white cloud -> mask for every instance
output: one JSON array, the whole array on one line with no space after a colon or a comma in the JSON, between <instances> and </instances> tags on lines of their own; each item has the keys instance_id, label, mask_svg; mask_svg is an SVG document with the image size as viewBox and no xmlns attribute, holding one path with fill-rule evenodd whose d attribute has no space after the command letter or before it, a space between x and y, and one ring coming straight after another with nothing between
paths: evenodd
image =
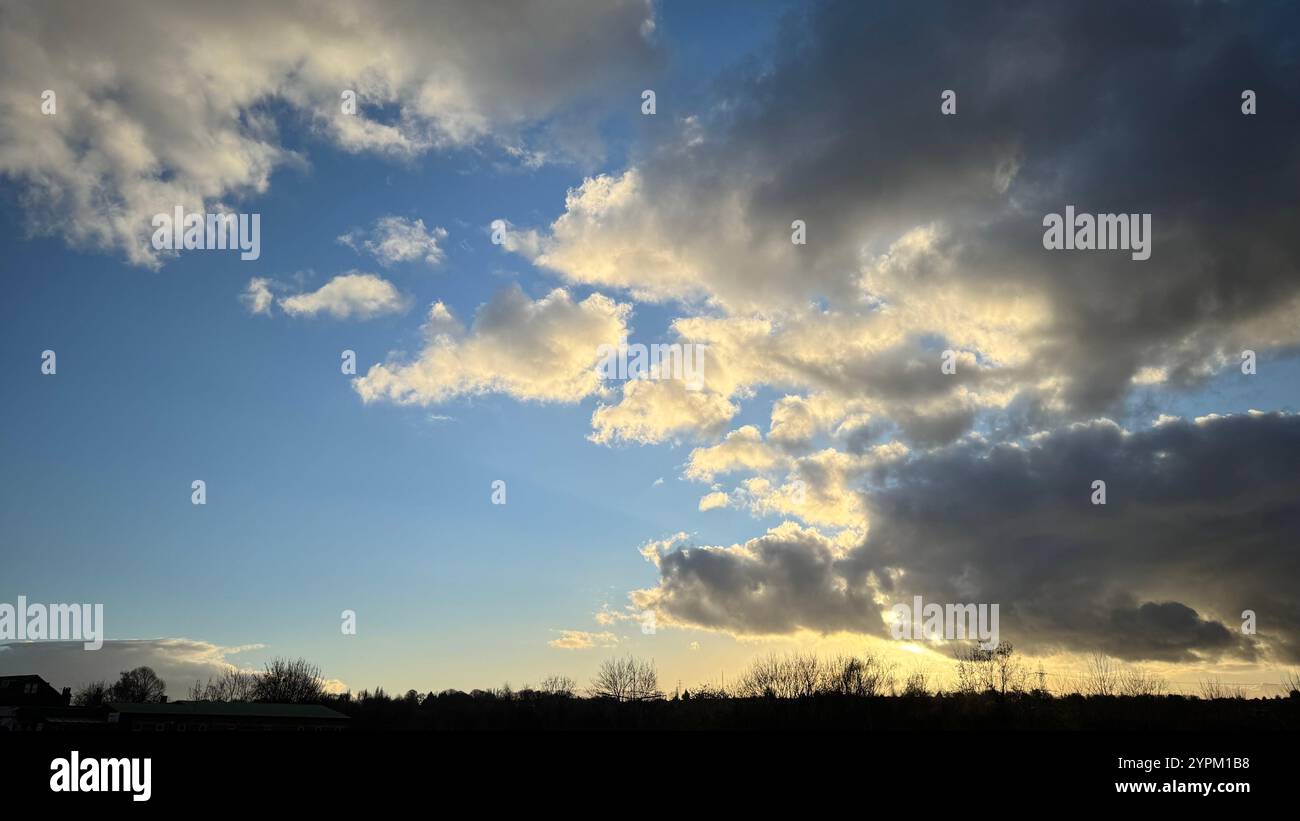
<instances>
[{"instance_id":1,"label":"white cloud","mask_svg":"<svg viewBox=\"0 0 1300 821\"><path fill-rule=\"evenodd\" d=\"M594 647L612 647L618 644L618 638L611 632L591 632L575 630L560 630L561 636L548 642L549 646L559 649L588 649Z\"/></svg>"},{"instance_id":2,"label":"white cloud","mask_svg":"<svg viewBox=\"0 0 1300 821\"><path fill-rule=\"evenodd\" d=\"M685 472L688 478L710 482L717 475L739 470L764 471L773 469L786 461L785 457L764 443L758 429L751 425L746 425L727 434L722 443L709 447L697 448L692 451Z\"/></svg>"},{"instance_id":3,"label":"white cloud","mask_svg":"<svg viewBox=\"0 0 1300 821\"><path fill-rule=\"evenodd\" d=\"M161 261L148 243L150 216L180 206L197 213L267 189L276 166L296 158L282 145L268 104L279 103L306 117L316 132L348 150L408 156L432 149L490 143L518 156L589 160L599 155L598 124L570 115L582 106L618 92L631 78L644 76L657 58L641 27L654 12L647 2L578 1L559 14L545 4L517 4L507 10L472 0L431 3L397 0L362 10L347 2L229 0L216 10L200 4L88 4L67 0L5 4L0 15L0 172L23 182L31 227L37 232L59 234L74 244L115 250L134 264L156 267ZM39 96L44 88L57 92L57 114L42 115ZM355 90L360 105L354 115L341 113L342 91Z\"/></svg>"},{"instance_id":4,"label":"white cloud","mask_svg":"<svg viewBox=\"0 0 1300 821\"><path fill-rule=\"evenodd\" d=\"M719 509L727 507L730 501L726 492L716 491L707 494L700 499L698 507L699 511L704 512L715 509Z\"/></svg>"},{"instance_id":5,"label":"white cloud","mask_svg":"<svg viewBox=\"0 0 1300 821\"><path fill-rule=\"evenodd\" d=\"M357 251L364 250L372 255L383 265L421 260L431 266L436 266L444 260L445 253L438 243L447 236L447 231L439 226L428 231L421 219L410 219L397 216L387 216L379 218L369 232L353 231L339 237L338 241Z\"/></svg>"},{"instance_id":6,"label":"white cloud","mask_svg":"<svg viewBox=\"0 0 1300 821\"><path fill-rule=\"evenodd\" d=\"M719 433L738 410L726 397L710 390L691 391L682 380L661 380L633 379L624 383L621 402L610 405L600 405L593 414L590 440L602 444L610 444L621 441L644 444L658 443L679 438L693 439Z\"/></svg>"},{"instance_id":7,"label":"white cloud","mask_svg":"<svg viewBox=\"0 0 1300 821\"><path fill-rule=\"evenodd\" d=\"M690 237L702 233L712 239L718 230L714 226L706 232L674 233L673 227L657 221L661 211L647 206L637 169L632 169L617 177L605 175L586 179L579 188L571 189L566 196L566 210L544 235L534 231L512 231L506 234L504 249L527 255L535 265L553 270L579 283L628 289L637 299L652 300L699 297L706 294L698 262L680 250L695 241Z\"/></svg>"},{"instance_id":8,"label":"white cloud","mask_svg":"<svg viewBox=\"0 0 1300 821\"><path fill-rule=\"evenodd\" d=\"M404 311L407 307L407 301L391 283L373 274L356 272L350 272L335 277L316 291L294 295L280 299L279 304L286 314L293 316L314 316L325 313L340 319L356 318L367 319L382 315Z\"/></svg>"},{"instance_id":9,"label":"white cloud","mask_svg":"<svg viewBox=\"0 0 1300 821\"><path fill-rule=\"evenodd\" d=\"M251 314L270 315L274 298L270 288L271 281L266 278L255 277L250 280L244 292L240 298Z\"/></svg>"},{"instance_id":10,"label":"white cloud","mask_svg":"<svg viewBox=\"0 0 1300 821\"><path fill-rule=\"evenodd\" d=\"M595 293L576 303L565 289L556 289L541 299L531 300L518 286L512 286L497 293L478 313L472 326L467 332L441 302L432 306L425 330L429 345L412 361L393 361L373 366L365 376L354 380L354 387L365 401L389 400L401 404L435 404L460 396L497 392L523 400L574 403L600 390L601 381L596 371L599 346L616 343L626 335L630 307Z\"/></svg>"}]
</instances>

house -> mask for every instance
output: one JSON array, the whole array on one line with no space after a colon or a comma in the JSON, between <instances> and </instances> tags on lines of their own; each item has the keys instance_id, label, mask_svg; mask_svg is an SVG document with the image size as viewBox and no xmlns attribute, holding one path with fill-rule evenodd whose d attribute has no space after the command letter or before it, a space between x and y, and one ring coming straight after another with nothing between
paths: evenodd
<instances>
[{"instance_id":1,"label":"house","mask_svg":"<svg viewBox=\"0 0 1300 821\"><path fill-rule=\"evenodd\" d=\"M71 688L64 688L62 693L54 689L51 685L38 675L12 675L10 676L0 676L0 706L26 707L48 706L52 707L69 705L71 700Z\"/></svg>"}]
</instances>

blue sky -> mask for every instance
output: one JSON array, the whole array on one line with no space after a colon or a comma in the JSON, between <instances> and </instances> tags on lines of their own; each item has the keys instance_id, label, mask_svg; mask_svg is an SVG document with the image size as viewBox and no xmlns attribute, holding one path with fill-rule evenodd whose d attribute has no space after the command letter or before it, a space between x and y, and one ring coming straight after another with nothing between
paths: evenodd
<instances>
[{"instance_id":1,"label":"blue sky","mask_svg":"<svg viewBox=\"0 0 1300 821\"><path fill-rule=\"evenodd\" d=\"M306 655L335 677L360 686L484 686L570 666L546 645L556 628L583 625L603 601L620 606L628 585L653 584L654 570L635 551L641 541L675 532L695 509L698 492L679 480L681 448L604 448L584 441L595 399L565 407L487 395L432 409L364 405L339 370L340 351L355 349L360 373L392 351L418 349L423 309L439 299L464 317L511 281L540 297L559 282L489 242L491 220L543 225L563 212L565 190L582 182L584 170L569 166L520 169L492 147L396 160L340 151L280 111L281 141L306 157L306 166L277 169L266 194L241 200L241 208L262 214L262 255L251 263L222 252L185 254L152 272L27 231L17 186L5 186L0 226L6 278L22 281L22 299L6 301L0 326L0 355L13 377L1 410L0 528L5 534L7 595L42 601L103 601L110 639L188 636L224 646L268 645L233 659L251 667L276 654ZM379 270L413 299L411 311L366 322L251 316L237 298L251 276L301 280L311 289L350 269L376 270L375 262L334 241L339 235L392 213L447 228L446 261L434 271L418 260ZM655 86L664 101L707 94L714 76L768 37L782 6L726 3L691 12L674 3L660 9L662 31L670 35L674 62ZM639 89L631 89L624 111L611 110L602 124L611 158L628 156L641 129ZM721 543L744 538L748 517L728 511L699 520L701 538ZM634 317L636 334L658 339L667 314L649 305ZM31 366L48 347L58 354L58 375L50 379ZM342 609L358 611L359 641L339 635ZM207 506L189 504L193 479L208 482ZM490 484L507 481L508 504L490 505Z\"/></svg>"},{"instance_id":2,"label":"blue sky","mask_svg":"<svg viewBox=\"0 0 1300 821\"><path fill-rule=\"evenodd\" d=\"M11 296L0 304L0 365L9 376L0 412L0 599L103 602L110 640L190 640L185 657L148 649L173 679L304 655L345 686L431 690L521 684L558 671L584 681L610 652L654 656L665 682L710 680L771 649L835 650L885 640L876 610L898 591L1001 600L1020 646L1066 671L1090 646L1185 678L1205 669L1250 680L1297 660L1299 616L1276 580L1295 579L1284 504L1254 486L1259 509L1214 509L1205 473L1162 474L1163 453L1203 466L1223 461L1226 436L1290 444L1300 395L1295 264L1284 193L1295 175L1293 56L1269 9L1224 20L1173 2L1158 6L1187 20L1187 40L1166 44L1156 14L1128 41L1087 25L1090 11L1055 8L1030 22L961 9L877 11L848 3L626 3L533 17L507 32L468 3L437 10L391 3L373 22L321 16L305 51L275 38L294 24L278 10L243 10L265 43L234 46L216 35L139 57L150 23L76 17L61 4L11 17L3 41L34 49L0 90L0 181L0 235ZM622 305L635 342L708 339L710 388L696 396L607 385L552 401L502 353L565 348ZM1052 256L1037 244L1041 215L1069 201L1154 210L1156 255L1136 270L1121 256ZM179 199L261 214L260 259L216 250L142 256L149 217ZM1022 454L1030 486L1052 487L1089 453L1140 501L1109 529L1059 498L976 498ZM352 271L374 275L404 301L371 317L292 314L281 299L314 293ZM442 260L386 259L338 241L345 233L372 239L389 216L436 234ZM1179 554L1131 535L1191 507L1224 540ZM559 287L578 308L547 323L474 321L516 285L537 312ZM1205 55L1202 69L1115 85L1113 66L1144 66L1164 49ZM1223 77L1244 78L1269 100L1258 120L1240 120L1237 97L1190 111ZM1021 573L1064 545L1088 544L1114 560L1104 573L1086 559L1064 558L1042 575ZM424 327L436 302L463 324L442 361ZM122 654L65 667L34 654L48 676L113 676ZM364 88L360 132L331 113L341 82ZM1274 563L1223 575L1216 550L1266 549ZM1297 477L1252 470L1247 452L1223 471L1283 492ZM1170 169L1205 168L1212 203L1186 198ZM1274 615L1258 641L1232 633L1241 606ZM1078 36L1069 59L1010 46ZM66 55L90 48L117 72L109 83ZM958 475L970 481L936 517L932 491ZM464 367L468 383L403 367L424 361ZM897 657L943 667L945 650L889 647ZM275 300L260 314L243 298L254 281L268 280ZM947 347L963 353L958 379L943 381L936 358ZM938 121L938 91L959 87L959 117ZM1230 168L1216 166L1222 131L1243 142ZM35 114L44 87L59 88L60 114ZM1156 115L1176 116L1186 139L1174 149ZM1259 374L1242 375L1236 357L1246 346L1259 351ZM809 220L807 250L789 243L791 218ZM362 398L387 373L406 393ZM662 629L643 635L634 613L655 610ZM341 351L357 352L357 378L339 372ZM340 634L342 610L357 611L358 635ZM42 350L57 352L57 375L40 373ZM512 228L502 247L489 238L496 218ZM655 116L641 114L642 88L657 93ZM207 504L190 504L193 480L207 482ZM507 482L507 504L491 504L493 481ZM190 11L177 7L156 25L183 24ZM725 494L726 506L700 510L708 493ZM515 385L495 383L490 356ZM980 524L944 532L946 517Z\"/></svg>"}]
</instances>

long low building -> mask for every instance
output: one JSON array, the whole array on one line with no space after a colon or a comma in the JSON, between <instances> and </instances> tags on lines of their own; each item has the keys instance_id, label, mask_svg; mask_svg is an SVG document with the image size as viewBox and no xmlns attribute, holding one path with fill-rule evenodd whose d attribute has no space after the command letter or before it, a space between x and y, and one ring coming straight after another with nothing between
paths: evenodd
<instances>
[{"instance_id":1,"label":"long low building","mask_svg":"<svg viewBox=\"0 0 1300 821\"><path fill-rule=\"evenodd\" d=\"M71 691L66 688L60 693L38 675L0 676L0 731L75 732L199 732L242 731L339 731L347 726L349 717L337 711L320 705L190 701L154 703L112 703L93 706L71 707Z\"/></svg>"},{"instance_id":2,"label":"long low building","mask_svg":"<svg viewBox=\"0 0 1300 821\"><path fill-rule=\"evenodd\" d=\"M197 702L184 701L167 703L108 703L107 723L117 729L138 732L286 731L338 731L345 728L349 720L347 716L327 707L314 705L225 702Z\"/></svg>"},{"instance_id":3,"label":"long low building","mask_svg":"<svg viewBox=\"0 0 1300 821\"><path fill-rule=\"evenodd\" d=\"M0 706L0 731L77 732L107 732L113 729L107 722L108 710L104 707L37 706Z\"/></svg>"}]
</instances>

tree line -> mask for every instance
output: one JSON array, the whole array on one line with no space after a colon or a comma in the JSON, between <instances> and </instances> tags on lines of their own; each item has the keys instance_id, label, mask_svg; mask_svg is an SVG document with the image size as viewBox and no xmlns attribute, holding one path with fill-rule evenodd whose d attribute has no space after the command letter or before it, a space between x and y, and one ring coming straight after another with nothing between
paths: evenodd
<instances>
[{"instance_id":1,"label":"tree line","mask_svg":"<svg viewBox=\"0 0 1300 821\"><path fill-rule=\"evenodd\" d=\"M1031 671L1008 642L991 649L973 643L954 649L955 680L947 691L922 668L900 674L896 664L872 653L824 658L806 651L758 657L730 688L705 684L673 692L671 699L802 699L827 696L912 698L949 695L980 695L1053 697L1041 666ZM189 701L303 704L342 704L394 700L381 690L328 694L320 668L305 659L275 658L258 671L231 669L205 682L196 681L187 693ZM604 660L583 692L573 678L557 674L544 677L537 687L477 689L468 694L472 698L497 701L588 698L619 703L641 703L670 699L661 687L655 661L628 657ZM1093 654L1077 683L1077 695L1133 698L1166 695L1169 686L1164 679L1139 667L1126 667L1101 653ZM95 706L115 702L147 703L167 701L166 684L151 667L143 666L122 672L116 682L96 681L80 686L72 699L75 706ZM1201 695L1205 700L1244 698L1244 691L1213 678L1201 681ZM1281 685L1294 698L1300 698L1300 675L1290 674ZM420 701L435 696L411 690L396 701ZM449 689L438 696L465 695Z\"/></svg>"}]
</instances>

